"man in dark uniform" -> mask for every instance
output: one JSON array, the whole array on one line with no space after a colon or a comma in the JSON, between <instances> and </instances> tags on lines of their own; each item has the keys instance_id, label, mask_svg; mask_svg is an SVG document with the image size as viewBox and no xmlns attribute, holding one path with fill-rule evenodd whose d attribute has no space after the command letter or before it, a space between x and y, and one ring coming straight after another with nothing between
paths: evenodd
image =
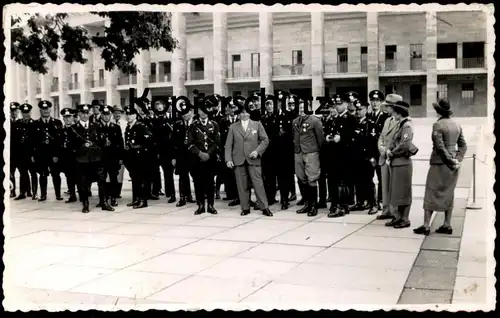
<instances>
[{"instance_id":1,"label":"man in dark uniform","mask_svg":"<svg viewBox=\"0 0 500 318\"><path fill-rule=\"evenodd\" d=\"M125 109L128 124L125 133L125 164L132 180L132 188L133 198L131 203L127 204L135 209L143 208L148 206L148 200L150 196L149 184L150 170L148 167L152 149L154 147L151 134L147 126L143 123L137 120L138 111L132 106L127 106Z\"/></svg>"},{"instance_id":2,"label":"man in dark uniform","mask_svg":"<svg viewBox=\"0 0 500 318\"><path fill-rule=\"evenodd\" d=\"M78 105L79 115L80 119L79 123L74 125L70 128L72 133L72 140L74 144L75 151L77 182L77 186L80 200L83 206L82 213L89 213L89 191L92 181L97 180L98 184L99 200L102 201L105 190L106 177L102 163L102 150L105 144L104 138L99 132L99 123L90 123L89 117L89 112L92 106L87 104ZM107 204L101 204L101 210L115 211Z\"/></svg>"},{"instance_id":3,"label":"man in dark uniform","mask_svg":"<svg viewBox=\"0 0 500 318\"><path fill-rule=\"evenodd\" d=\"M328 172L335 185L336 195L332 196L330 211L327 217L340 217L349 213L349 206L351 199L350 192L353 191L353 176L356 172L352 163L352 146L354 139L354 131L357 124L356 118L349 113L347 109L348 104L348 100L342 99L340 102L337 97L335 101L337 105L337 110L338 116L336 120L332 134L334 136L329 138L329 142L333 142L334 153L332 167Z\"/></svg>"},{"instance_id":4,"label":"man in dark uniform","mask_svg":"<svg viewBox=\"0 0 500 318\"><path fill-rule=\"evenodd\" d=\"M179 207L186 205L186 203L193 203L197 202L192 199L190 174L192 166L192 155L188 149L188 144L189 128L193 121L194 112L191 106L181 99L176 102L176 113L182 118L175 122L174 127L173 139L174 141L174 159L172 159L172 163L175 168L175 172L179 175L179 193L180 199L176 206Z\"/></svg>"},{"instance_id":5,"label":"man in dark uniform","mask_svg":"<svg viewBox=\"0 0 500 318\"><path fill-rule=\"evenodd\" d=\"M219 153L218 155L216 172L215 175L215 199L220 200L221 198L220 193L220 189L224 181L224 175L223 171L224 161L220 159L223 158L223 154ZM209 115L209 119L214 121L218 124L220 130L220 123L226 116L226 114L223 114L221 110L221 105L224 97L217 94L213 95L214 99L215 97L214 101L217 101L217 106L214 107L213 113ZM225 194L227 195L227 190ZM225 198L227 201L227 197Z\"/></svg>"},{"instance_id":6,"label":"man in dark uniform","mask_svg":"<svg viewBox=\"0 0 500 318\"><path fill-rule=\"evenodd\" d=\"M168 203L172 203L176 201L176 198L174 182L174 168L172 165L174 146L172 138L174 130L174 124L172 119L167 111L172 105L171 98L168 105L166 105L160 100L156 101L154 106L155 116L152 122L152 134L156 148L156 152L158 155L158 162L163 171L166 197L169 197ZM161 188L161 184L160 186L156 186L156 188Z\"/></svg>"},{"instance_id":7,"label":"man in dark uniform","mask_svg":"<svg viewBox=\"0 0 500 318\"><path fill-rule=\"evenodd\" d=\"M66 203L77 202L76 193L76 177L75 170L76 172L75 145L75 138L72 126L74 125L74 110L69 108L63 108L60 113L63 118L64 124L59 135L60 139L59 143L60 147L60 155L59 159L61 170L65 175L67 182L69 197Z\"/></svg>"},{"instance_id":8,"label":"man in dark uniform","mask_svg":"<svg viewBox=\"0 0 500 318\"><path fill-rule=\"evenodd\" d=\"M31 158L33 154L33 126L35 122L31 117L32 105L25 103L20 106L22 117L18 122L19 142L20 147L18 155L19 161L18 167L20 174L20 186L21 194L14 200L20 200L26 198L26 196L32 196L33 201L37 199L38 178Z\"/></svg>"},{"instance_id":9,"label":"man in dark uniform","mask_svg":"<svg viewBox=\"0 0 500 318\"><path fill-rule=\"evenodd\" d=\"M369 210L368 214L376 214L378 210L375 199L375 188L373 182L374 170L377 163L378 156L377 139L375 139L375 126L373 122L366 117L367 113L368 104L355 100L354 104L357 108L358 122L355 130L353 148L353 154L352 159L355 163L356 169L355 179L356 203L351 210L358 211Z\"/></svg>"},{"instance_id":10,"label":"man in dark uniform","mask_svg":"<svg viewBox=\"0 0 500 318\"><path fill-rule=\"evenodd\" d=\"M219 148L219 154L222 159L218 165L218 169L223 178L224 185L224 189L226 193L226 198L223 200L230 200L227 206L236 206L240 204L238 196L236 180L235 175L233 170L227 167L224 158L224 146L226 141L230 126L239 120L238 117L235 113L236 108L233 102L232 98L227 98L223 103L227 103L225 108L227 116L220 120L219 125L221 145Z\"/></svg>"},{"instance_id":11,"label":"man in dark uniform","mask_svg":"<svg viewBox=\"0 0 500 318\"><path fill-rule=\"evenodd\" d=\"M319 153L324 141L324 134L322 125L320 119L313 115L308 115L304 113L304 106L302 102L299 106L299 117L293 120L294 138L294 152L295 172L299 180L303 187L303 196L306 200L303 208L297 211L297 213L306 213L310 216L317 216L317 198L318 200L317 183L321 174Z\"/></svg>"},{"instance_id":12,"label":"man in dark uniform","mask_svg":"<svg viewBox=\"0 0 500 318\"><path fill-rule=\"evenodd\" d=\"M282 164L278 159L280 154L277 151L277 146L279 142L279 131L277 128L277 121L278 115L274 111L274 106L272 100L266 100L265 105L266 110L264 115L261 118L261 122L269 138L269 144L265 152L262 157L262 175L267 199L270 206L276 203L277 168ZM285 200L288 201L288 196Z\"/></svg>"},{"instance_id":13,"label":"man in dark uniform","mask_svg":"<svg viewBox=\"0 0 500 318\"><path fill-rule=\"evenodd\" d=\"M112 107L107 105L101 106L101 122L98 126L98 132L104 141L102 152L101 166L103 167L103 173L105 177L109 176L109 182L99 188L102 190L99 196L100 199L99 206L109 208L109 199L110 201L110 205L114 207L117 206L117 198L119 194L118 183L118 176L120 167L123 163L124 153L124 142L120 126L117 124L111 122L112 112Z\"/></svg>"},{"instance_id":14,"label":"man in dark uniform","mask_svg":"<svg viewBox=\"0 0 500 318\"><path fill-rule=\"evenodd\" d=\"M384 94L378 90L374 90L369 93L369 97L372 110L372 112L366 116L374 123L375 129L374 139L378 140L384 126L385 122L390 116L385 110L381 110L381 105L385 98ZM377 164L375 168L378 183L377 192L377 207L379 211L383 211L382 196L382 179L381 166L377 159Z\"/></svg>"},{"instance_id":15,"label":"man in dark uniform","mask_svg":"<svg viewBox=\"0 0 500 318\"><path fill-rule=\"evenodd\" d=\"M45 201L47 198L47 185L49 172L51 174L57 200L63 200L61 193L61 184L60 171L58 161L58 151L59 153L58 136L63 125L60 120L54 118L50 115L52 107L52 102L44 100L37 105L40 109L41 117L34 126L34 155L32 159L40 176L39 178L41 195L39 201Z\"/></svg>"},{"instance_id":16,"label":"man in dark uniform","mask_svg":"<svg viewBox=\"0 0 500 318\"><path fill-rule=\"evenodd\" d=\"M101 112L101 103L98 101L100 100L93 100L91 103L92 111L92 115L90 115L89 120L90 123L98 123L100 122Z\"/></svg>"},{"instance_id":17,"label":"man in dark uniform","mask_svg":"<svg viewBox=\"0 0 500 318\"><path fill-rule=\"evenodd\" d=\"M290 112L286 111L280 113L279 110L276 121L277 137L275 140L275 152L278 156L274 158L276 165L275 165L278 182L278 186L280 193L281 209L285 210L289 208L290 194L295 192L295 184L294 157L293 130L293 120L295 116L295 111ZM273 107L273 100L268 100L266 106L267 107Z\"/></svg>"},{"instance_id":18,"label":"man in dark uniform","mask_svg":"<svg viewBox=\"0 0 500 318\"><path fill-rule=\"evenodd\" d=\"M198 119L194 121L189 128L188 137L188 148L194 157L192 160L192 168L196 197L198 208L195 212L195 215L201 214L205 212L205 197L207 200L207 207L206 212L213 214L217 214L214 204L214 176L216 169L217 161L217 157L220 145L220 136L218 124L214 121L208 119L209 115L212 111L212 107L216 106L218 102L215 97L211 98L206 99L206 104L198 108Z\"/></svg>"},{"instance_id":19,"label":"man in dark uniform","mask_svg":"<svg viewBox=\"0 0 500 318\"><path fill-rule=\"evenodd\" d=\"M357 110L355 105L354 104L355 101L359 100L359 95L357 92L351 91L346 94L346 100L348 101L348 105L347 107L348 111L352 116L356 117L356 114Z\"/></svg>"},{"instance_id":20,"label":"man in dark uniform","mask_svg":"<svg viewBox=\"0 0 500 318\"><path fill-rule=\"evenodd\" d=\"M333 99L328 99L327 104L328 109L323 113L321 118L325 137L325 142L322 147L320 155L321 169L321 175L318 182L319 192L319 197L318 208L327 208L327 201L330 202L335 191L333 191L332 182L333 178L329 176L329 171L334 168L333 162L334 151L332 142L335 119L337 115L336 106ZM328 200L327 197L327 192L328 194Z\"/></svg>"},{"instance_id":21,"label":"man in dark uniform","mask_svg":"<svg viewBox=\"0 0 500 318\"><path fill-rule=\"evenodd\" d=\"M16 198L16 187L15 172L17 168L21 173L21 169L19 169L20 161L20 152L21 148L20 141L20 122L18 117L19 109L19 103L13 101L10 105L10 116L11 114L10 129L11 142L10 149L10 180L12 184L13 188L11 189L10 198ZM21 188L20 193L20 197L22 197L23 193ZM21 179L25 177L24 175L20 175Z\"/></svg>"}]
</instances>

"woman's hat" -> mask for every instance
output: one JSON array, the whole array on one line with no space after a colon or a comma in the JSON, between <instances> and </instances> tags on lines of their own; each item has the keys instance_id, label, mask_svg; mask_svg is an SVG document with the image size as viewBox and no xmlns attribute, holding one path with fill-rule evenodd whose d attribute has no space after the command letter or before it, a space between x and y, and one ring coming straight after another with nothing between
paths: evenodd
<instances>
[{"instance_id":1,"label":"woman's hat","mask_svg":"<svg viewBox=\"0 0 500 318\"><path fill-rule=\"evenodd\" d=\"M391 105L393 107L394 111L400 114L404 117L407 117L409 114L409 105L407 102L403 101L397 101L397 102Z\"/></svg>"},{"instance_id":2,"label":"woman's hat","mask_svg":"<svg viewBox=\"0 0 500 318\"><path fill-rule=\"evenodd\" d=\"M399 101L403 101L403 99L401 95L393 94L388 94L385 99L383 103L384 106L390 106L392 107L395 103Z\"/></svg>"},{"instance_id":3,"label":"woman's hat","mask_svg":"<svg viewBox=\"0 0 500 318\"><path fill-rule=\"evenodd\" d=\"M432 104L438 114L440 114L451 115L452 113L450 105L448 101L443 99L441 99L437 102L439 103L434 103Z\"/></svg>"}]
</instances>

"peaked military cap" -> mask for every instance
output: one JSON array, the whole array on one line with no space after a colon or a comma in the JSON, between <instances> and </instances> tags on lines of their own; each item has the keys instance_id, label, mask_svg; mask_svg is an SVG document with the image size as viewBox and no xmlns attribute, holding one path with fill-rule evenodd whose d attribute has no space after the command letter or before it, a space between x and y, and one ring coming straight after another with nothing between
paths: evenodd
<instances>
[{"instance_id":1,"label":"peaked military cap","mask_svg":"<svg viewBox=\"0 0 500 318\"><path fill-rule=\"evenodd\" d=\"M134 106L125 106L124 111L126 115L137 115L138 113L138 112L135 108Z\"/></svg>"},{"instance_id":2,"label":"peaked military cap","mask_svg":"<svg viewBox=\"0 0 500 318\"><path fill-rule=\"evenodd\" d=\"M232 98L233 104L235 106L231 106L236 108L234 112L237 114L241 113L245 108L245 103L246 101L244 97L240 95L239 95Z\"/></svg>"},{"instance_id":3,"label":"peaked military cap","mask_svg":"<svg viewBox=\"0 0 500 318\"><path fill-rule=\"evenodd\" d=\"M77 106L78 111L84 113L88 113L92 107L92 105L86 104L81 104Z\"/></svg>"},{"instance_id":4,"label":"peaked military cap","mask_svg":"<svg viewBox=\"0 0 500 318\"><path fill-rule=\"evenodd\" d=\"M338 105L342 104L343 100L342 96L339 94L333 94L332 99L332 100L334 103L334 104Z\"/></svg>"},{"instance_id":5,"label":"peaked military cap","mask_svg":"<svg viewBox=\"0 0 500 318\"><path fill-rule=\"evenodd\" d=\"M92 108L94 106L101 106L100 101L98 100L92 100L91 104Z\"/></svg>"},{"instance_id":6,"label":"peaked military cap","mask_svg":"<svg viewBox=\"0 0 500 318\"><path fill-rule=\"evenodd\" d=\"M22 113L29 113L32 109L33 108L32 105L28 104L29 103L25 103L21 105L19 109L20 109Z\"/></svg>"},{"instance_id":7,"label":"peaked military cap","mask_svg":"<svg viewBox=\"0 0 500 318\"><path fill-rule=\"evenodd\" d=\"M69 116L73 116L74 115L74 111L70 108L65 108L61 110L60 113L63 117Z\"/></svg>"},{"instance_id":8,"label":"peaked military cap","mask_svg":"<svg viewBox=\"0 0 500 318\"><path fill-rule=\"evenodd\" d=\"M192 106L189 100L182 98L180 98L176 100L175 109L177 114L182 115L180 116L187 114L192 108Z\"/></svg>"},{"instance_id":9,"label":"peaked military cap","mask_svg":"<svg viewBox=\"0 0 500 318\"><path fill-rule=\"evenodd\" d=\"M107 105L102 105L100 108L100 110L102 113L111 114L113 110L113 108L111 106Z\"/></svg>"},{"instance_id":10,"label":"peaked military cap","mask_svg":"<svg viewBox=\"0 0 500 318\"><path fill-rule=\"evenodd\" d=\"M19 109L19 103L15 102L11 102L10 105L10 110L13 111Z\"/></svg>"},{"instance_id":11,"label":"peaked military cap","mask_svg":"<svg viewBox=\"0 0 500 318\"><path fill-rule=\"evenodd\" d=\"M46 100L43 100L38 103L38 107L42 109L47 109L52 107L52 103L51 102Z\"/></svg>"},{"instance_id":12,"label":"peaked military cap","mask_svg":"<svg viewBox=\"0 0 500 318\"><path fill-rule=\"evenodd\" d=\"M371 90L369 94L369 99L372 100L378 100L383 101L384 99L385 98L383 93L379 90Z\"/></svg>"},{"instance_id":13,"label":"peaked military cap","mask_svg":"<svg viewBox=\"0 0 500 318\"><path fill-rule=\"evenodd\" d=\"M351 91L346 94L345 100L352 103L353 101L354 103L354 101L359 99L359 97L358 93L354 92L355 91Z\"/></svg>"}]
</instances>

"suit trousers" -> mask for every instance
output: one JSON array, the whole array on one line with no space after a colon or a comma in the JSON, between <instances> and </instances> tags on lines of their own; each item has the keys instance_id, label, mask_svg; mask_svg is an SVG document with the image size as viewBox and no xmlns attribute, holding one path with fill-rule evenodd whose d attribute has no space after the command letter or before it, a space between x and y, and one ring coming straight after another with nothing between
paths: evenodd
<instances>
[{"instance_id":1,"label":"suit trousers","mask_svg":"<svg viewBox=\"0 0 500 318\"><path fill-rule=\"evenodd\" d=\"M76 170L78 178L77 185L79 196L81 202L88 202L89 190L93 180L97 177L99 189L100 198L103 194L103 189L105 185L106 176L104 172L104 167L98 162L94 162L90 163L86 162L76 162Z\"/></svg>"},{"instance_id":2,"label":"suit trousers","mask_svg":"<svg viewBox=\"0 0 500 318\"><path fill-rule=\"evenodd\" d=\"M382 203L383 199L382 198L382 179L381 166L377 164L375 167L375 175L376 173L378 183L377 188L377 202Z\"/></svg>"},{"instance_id":3,"label":"suit trousers","mask_svg":"<svg viewBox=\"0 0 500 318\"><path fill-rule=\"evenodd\" d=\"M268 208L268 201L266 195L262 178L262 170L261 166L249 165L247 161L242 165L236 166L234 171L236 178L237 186L239 195L240 203L242 210L250 210L249 198L250 200L250 195L249 178L255 191L257 202L261 210Z\"/></svg>"},{"instance_id":4,"label":"suit trousers","mask_svg":"<svg viewBox=\"0 0 500 318\"><path fill-rule=\"evenodd\" d=\"M205 162L194 162L192 166L192 172L194 184L196 198L197 204L204 204L206 196L208 206L214 204L214 175L216 167L216 162L213 160L209 160Z\"/></svg>"},{"instance_id":5,"label":"suit trousers","mask_svg":"<svg viewBox=\"0 0 500 318\"><path fill-rule=\"evenodd\" d=\"M228 168L229 167L225 166L223 171L222 171L224 179L224 189L226 193L227 198L231 200L234 200L238 198L238 194L237 185L235 174L233 170Z\"/></svg>"},{"instance_id":6,"label":"suit trousers","mask_svg":"<svg viewBox=\"0 0 500 318\"><path fill-rule=\"evenodd\" d=\"M277 171L279 163L276 164L278 156L277 158L272 151L268 153L269 149L264 153L262 160L262 168L263 180L267 199L275 199L277 190L276 188L277 182Z\"/></svg>"}]
</instances>

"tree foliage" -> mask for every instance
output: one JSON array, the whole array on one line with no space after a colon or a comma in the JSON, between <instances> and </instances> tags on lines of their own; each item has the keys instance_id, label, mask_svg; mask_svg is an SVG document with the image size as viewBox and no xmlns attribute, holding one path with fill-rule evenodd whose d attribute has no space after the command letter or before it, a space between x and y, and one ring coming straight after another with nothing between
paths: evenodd
<instances>
[{"instance_id":1,"label":"tree foliage","mask_svg":"<svg viewBox=\"0 0 500 318\"><path fill-rule=\"evenodd\" d=\"M132 11L116 12L91 12L107 19L111 22L95 35L90 34L85 28L78 26L70 26L67 22L68 14L62 13L47 15L36 14L27 16L25 25L21 24L24 20L18 16L12 18L11 27L11 58L18 63L29 67L35 72L46 74L48 70L48 59L54 61L62 57L67 63L87 63L83 53L97 47L102 50L101 56L105 62L104 65L106 70L110 71L116 68L126 74L136 74L137 66L133 61L134 56L142 50L158 49L163 48L167 51L173 51L177 44L171 33L170 14L165 12L140 12Z\"/></svg>"}]
</instances>

